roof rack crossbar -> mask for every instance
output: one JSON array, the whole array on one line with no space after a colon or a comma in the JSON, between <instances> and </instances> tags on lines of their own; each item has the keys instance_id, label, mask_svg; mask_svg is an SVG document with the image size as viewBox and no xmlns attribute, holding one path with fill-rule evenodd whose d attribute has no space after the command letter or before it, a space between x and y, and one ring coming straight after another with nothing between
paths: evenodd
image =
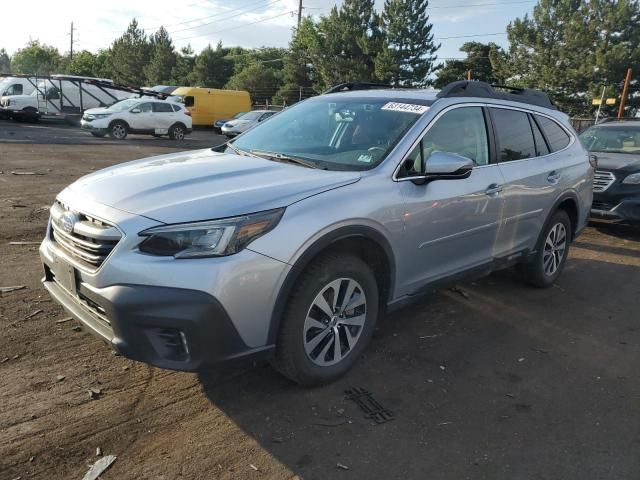
<instances>
[{"instance_id":1,"label":"roof rack crossbar","mask_svg":"<svg viewBox=\"0 0 640 480\"><path fill-rule=\"evenodd\" d=\"M346 82L344 83L337 84L331 87L322 94L326 94L342 92L360 90L368 90L373 89L394 88L388 84L369 82Z\"/></svg>"},{"instance_id":2,"label":"roof rack crossbar","mask_svg":"<svg viewBox=\"0 0 640 480\"><path fill-rule=\"evenodd\" d=\"M459 97L471 97L488 98L504 100L534 105L557 110L557 108L545 92L532 89L499 85L491 85L485 82L477 81L461 80L446 85L436 96L440 98ZM510 90L509 92L502 92L495 89L496 88Z\"/></svg>"}]
</instances>

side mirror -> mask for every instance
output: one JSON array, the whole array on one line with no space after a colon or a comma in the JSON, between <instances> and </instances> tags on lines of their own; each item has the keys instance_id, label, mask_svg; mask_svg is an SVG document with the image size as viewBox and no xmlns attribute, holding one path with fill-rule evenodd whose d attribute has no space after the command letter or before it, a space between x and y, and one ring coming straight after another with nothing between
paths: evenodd
<instances>
[{"instance_id":1,"label":"side mirror","mask_svg":"<svg viewBox=\"0 0 640 480\"><path fill-rule=\"evenodd\" d=\"M141 113L141 110L138 108L133 108L130 112L135 114L140 113Z\"/></svg>"},{"instance_id":2,"label":"side mirror","mask_svg":"<svg viewBox=\"0 0 640 480\"><path fill-rule=\"evenodd\" d=\"M458 154L449 152L435 152L427 158L425 175L413 178L414 183L421 184L436 180L451 180L464 179L469 177L474 166L473 160Z\"/></svg>"}]
</instances>

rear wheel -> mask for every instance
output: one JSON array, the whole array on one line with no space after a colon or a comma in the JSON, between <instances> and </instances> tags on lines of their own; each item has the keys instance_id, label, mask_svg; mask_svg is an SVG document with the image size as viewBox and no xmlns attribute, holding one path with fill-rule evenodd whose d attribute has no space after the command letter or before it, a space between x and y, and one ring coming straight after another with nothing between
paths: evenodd
<instances>
[{"instance_id":1,"label":"rear wheel","mask_svg":"<svg viewBox=\"0 0 640 480\"><path fill-rule=\"evenodd\" d=\"M186 132L185 128L183 125L179 124L174 124L169 130L169 137L174 140L178 140L179 141L184 140Z\"/></svg>"},{"instance_id":2,"label":"rear wheel","mask_svg":"<svg viewBox=\"0 0 640 480\"><path fill-rule=\"evenodd\" d=\"M123 122L119 121L115 121L110 125L109 130L109 136L114 139L119 140L124 140L127 136L128 132L127 129L127 125Z\"/></svg>"},{"instance_id":3,"label":"rear wheel","mask_svg":"<svg viewBox=\"0 0 640 480\"><path fill-rule=\"evenodd\" d=\"M371 339L378 314L378 291L375 277L369 266L360 258L347 254L336 254L322 257L311 264L302 274L290 298L281 323L273 364L276 369L297 383L308 386L330 382L346 372L355 362Z\"/></svg>"},{"instance_id":4,"label":"rear wheel","mask_svg":"<svg viewBox=\"0 0 640 480\"><path fill-rule=\"evenodd\" d=\"M558 210L551 218L547 224L544 232L537 246L537 253L532 261L523 265L522 270L525 281L530 284L537 287L544 288L551 286L557 279L560 275L564 267L569 251L569 243L571 239L571 222L567 213L563 210Z\"/></svg>"}]
</instances>

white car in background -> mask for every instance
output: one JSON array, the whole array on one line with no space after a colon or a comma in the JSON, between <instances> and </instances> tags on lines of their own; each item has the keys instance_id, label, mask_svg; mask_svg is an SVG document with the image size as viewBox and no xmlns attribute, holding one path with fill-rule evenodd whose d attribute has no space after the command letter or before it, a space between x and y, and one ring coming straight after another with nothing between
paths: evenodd
<instances>
[{"instance_id":1,"label":"white car in background","mask_svg":"<svg viewBox=\"0 0 640 480\"><path fill-rule=\"evenodd\" d=\"M159 100L151 100L147 98L131 98L116 103L107 108L96 108L85 111L81 121L81 127L97 137L103 137L108 134L112 138L119 140L125 139L129 133L136 134L147 134L155 136L167 135L174 140L181 140L192 131L192 120L190 112L181 104Z\"/></svg>"},{"instance_id":2,"label":"white car in background","mask_svg":"<svg viewBox=\"0 0 640 480\"><path fill-rule=\"evenodd\" d=\"M228 137L232 137L242 133L270 117L279 112L267 110L255 110L246 113L239 118L226 122L221 128L222 133Z\"/></svg>"}]
</instances>

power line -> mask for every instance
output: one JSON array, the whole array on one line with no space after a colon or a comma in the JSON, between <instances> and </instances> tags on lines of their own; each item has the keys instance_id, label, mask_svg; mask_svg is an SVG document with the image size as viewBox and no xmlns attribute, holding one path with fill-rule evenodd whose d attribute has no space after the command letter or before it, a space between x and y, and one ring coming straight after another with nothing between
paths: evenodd
<instances>
[{"instance_id":1,"label":"power line","mask_svg":"<svg viewBox=\"0 0 640 480\"><path fill-rule=\"evenodd\" d=\"M481 34L463 35L456 36L438 37L434 37L434 40L445 40L449 39L466 38L485 36L505 35L508 33L506 32L497 32L495 33L485 33Z\"/></svg>"},{"instance_id":2,"label":"power line","mask_svg":"<svg viewBox=\"0 0 640 480\"><path fill-rule=\"evenodd\" d=\"M277 15L266 18L253 22L225 29L192 36L179 38L174 40L179 41L195 38L212 35L245 27L265 22L266 21L281 17L287 15L291 15L296 13L292 11L288 11Z\"/></svg>"},{"instance_id":3,"label":"power line","mask_svg":"<svg viewBox=\"0 0 640 480\"><path fill-rule=\"evenodd\" d=\"M456 5L436 6L430 6L426 9L438 9L459 8L478 7L487 6L506 5L519 4L532 3L536 3L537 0L520 0L522 1L504 2L489 3L467 4Z\"/></svg>"}]
</instances>

